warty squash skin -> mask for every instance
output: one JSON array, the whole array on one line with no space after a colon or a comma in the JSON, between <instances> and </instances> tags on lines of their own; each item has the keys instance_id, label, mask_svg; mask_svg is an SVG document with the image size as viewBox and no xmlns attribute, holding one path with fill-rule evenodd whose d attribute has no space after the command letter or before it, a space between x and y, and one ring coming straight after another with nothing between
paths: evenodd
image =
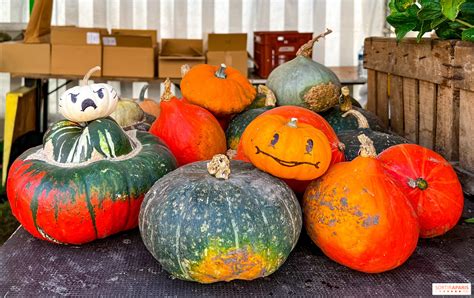
<instances>
[{"instance_id":1,"label":"warty squash skin","mask_svg":"<svg viewBox=\"0 0 474 298\"><path fill-rule=\"evenodd\" d=\"M160 105L161 107L160 117L153 123L150 132L163 140L177 159L179 166L197 161L210 159L214 155L220 153L225 153L227 149L225 133L216 119L210 112L201 107L176 98L171 94L170 90L171 82L167 79L165 86L166 90L162 97Z\"/></svg>"},{"instance_id":2,"label":"warty squash skin","mask_svg":"<svg viewBox=\"0 0 474 298\"><path fill-rule=\"evenodd\" d=\"M414 211L404 194L386 172L381 163L376 158L374 147L370 150L362 149L361 155L350 162L344 162L333 165L323 177L312 182L307 189L303 201L304 218L306 231L315 244L331 259L352 269L368 273L377 273L386 271L396 268L406 261L416 248L419 234L418 220Z\"/></svg>"},{"instance_id":3,"label":"warty squash skin","mask_svg":"<svg viewBox=\"0 0 474 298\"><path fill-rule=\"evenodd\" d=\"M379 154L378 159L389 174L397 182L399 187L406 195L408 199L417 213L420 226L420 237L429 238L441 235L445 233L455 226L461 217L464 204L464 198L462 188L458 178L453 168L442 156L431 150L415 144L401 144L389 148Z\"/></svg>"},{"instance_id":4,"label":"warty squash skin","mask_svg":"<svg viewBox=\"0 0 474 298\"><path fill-rule=\"evenodd\" d=\"M210 283L237 279L250 280L270 275L282 265L296 244L302 227L301 211L295 195L283 182L257 169L250 164L238 161L231 161L229 178L222 180L210 175L206 167L206 162L198 162L186 165L165 176L157 182L147 194L141 209L139 219L140 232L146 247L159 262L165 270L180 279L205 283Z\"/></svg>"}]
</instances>

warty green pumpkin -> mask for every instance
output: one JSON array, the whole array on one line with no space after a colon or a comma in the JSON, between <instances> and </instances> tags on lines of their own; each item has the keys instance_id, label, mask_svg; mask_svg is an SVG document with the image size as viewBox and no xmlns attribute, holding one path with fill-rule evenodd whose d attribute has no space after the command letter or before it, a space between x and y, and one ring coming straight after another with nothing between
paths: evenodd
<instances>
[{"instance_id":1,"label":"warty green pumpkin","mask_svg":"<svg viewBox=\"0 0 474 298\"><path fill-rule=\"evenodd\" d=\"M302 216L299 204L293 192L281 181L255 168L251 164L239 161L229 161L225 155L215 155L211 162L203 161L186 165L166 175L155 184L147 194L140 211L139 222L140 233L147 249L160 263L164 269L179 279L207 283L239 279L250 280L270 275L282 265L296 244L302 227Z\"/></svg>"},{"instance_id":2,"label":"warty green pumpkin","mask_svg":"<svg viewBox=\"0 0 474 298\"><path fill-rule=\"evenodd\" d=\"M301 47L297 53L297 57L275 68L270 74L267 81L267 86L275 93L277 100L277 105L281 106L288 105L294 105L304 107L319 112L325 111L337 104L339 99L341 84L336 75L328 68L312 59L312 52L313 44L321 38L332 32L331 30L327 30L326 32L317 36L306 44Z\"/></svg>"}]
</instances>

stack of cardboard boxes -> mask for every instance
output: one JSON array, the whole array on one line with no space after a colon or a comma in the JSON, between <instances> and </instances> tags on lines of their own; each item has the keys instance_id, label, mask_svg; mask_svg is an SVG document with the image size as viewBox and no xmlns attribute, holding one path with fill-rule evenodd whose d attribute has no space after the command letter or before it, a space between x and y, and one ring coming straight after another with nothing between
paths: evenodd
<instances>
[{"instance_id":1,"label":"stack of cardboard boxes","mask_svg":"<svg viewBox=\"0 0 474 298\"><path fill-rule=\"evenodd\" d=\"M237 69L247 76L247 34L209 34L207 52L202 39L162 39L160 52L157 40L157 30L133 30L115 29L109 34L105 28L80 28L71 26L51 27L50 43L26 44L19 42L10 42L0 43L0 72L8 72L23 75L50 75L73 77L81 77L91 68L98 65L102 65L102 71L93 75L114 78L143 78L148 79L157 78L181 78L181 65L186 64L192 66L199 64L206 63L206 57L209 64L217 65L224 63Z\"/></svg>"}]
</instances>

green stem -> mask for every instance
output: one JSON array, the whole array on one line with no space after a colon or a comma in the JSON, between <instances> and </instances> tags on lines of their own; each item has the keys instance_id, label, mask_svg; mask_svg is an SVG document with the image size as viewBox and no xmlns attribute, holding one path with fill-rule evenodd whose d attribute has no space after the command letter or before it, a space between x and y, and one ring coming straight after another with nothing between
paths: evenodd
<instances>
[{"instance_id":1,"label":"green stem","mask_svg":"<svg viewBox=\"0 0 474 298\"><path fill-rule=\"evenodd\" d=\"M472 25L469 23L465 21L458 19L455 20L455 21L461 24L470 28L474 28L474 25Z\"/></svg>"}]
</instances>

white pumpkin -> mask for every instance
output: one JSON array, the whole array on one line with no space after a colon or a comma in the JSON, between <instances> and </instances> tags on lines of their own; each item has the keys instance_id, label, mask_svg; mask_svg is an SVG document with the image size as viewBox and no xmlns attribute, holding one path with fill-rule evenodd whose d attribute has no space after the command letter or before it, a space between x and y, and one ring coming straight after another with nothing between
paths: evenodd
<instances>
[{"instance_id":1,"label":"white pumpkin","mask_svg":"<svg viewBox=\"0 0 474 298\"><path fill-rule=\"evenodd\" d=\"M59 103L59 112L68 120L76 122L85 122L109 116L116 108L119 98L113 87L105 83L92 84L88 84L89 76L96 71L101 69L98 65L90 70L84 77L80 85L67 90L61 95Z\"/></svg>"}]
</instances>

